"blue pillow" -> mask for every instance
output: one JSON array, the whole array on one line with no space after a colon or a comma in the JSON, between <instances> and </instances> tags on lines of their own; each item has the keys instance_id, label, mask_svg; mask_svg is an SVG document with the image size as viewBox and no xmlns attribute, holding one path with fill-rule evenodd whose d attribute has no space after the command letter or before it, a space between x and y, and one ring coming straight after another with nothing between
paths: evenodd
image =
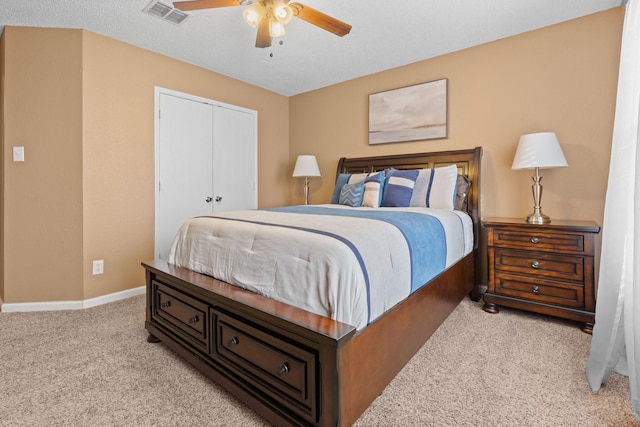
<instances>
[{"instance_id":1,"label":"blue pillow","mask_svg":"<svg viewBox=\"0 0 640 427\"><path fill-rule=\"evenodd\" d=\"M418 176L418 170L391 170L385 184L382 206L387 207L409 207L416 180Z\"/></svg>"},{"instance_id":2,"label":"blue pillow","mask_svg":"<svg viewBox=\"0 0 640 427\"><path fill-rule=\"evenodd\" d=\"M342 187L346 184L348 183L349 179L351 176L351 174L345 173L340 173L336 181L334 189L331 200L331 204L339 204L339 200Z\"/></svg>"},{"instance_id":3,"label":"blue pillow","mask_svg":"<svg viewBox=\"0 0 640 427\"><path fill-rule=\"evenodd\" d=\"M360 182L352 184L346 184L342 186L339 198L339 203L343 205L349 205L347 206L357 207L361 206L364 190L364 182Z\"/></svg>"}]
</instances>

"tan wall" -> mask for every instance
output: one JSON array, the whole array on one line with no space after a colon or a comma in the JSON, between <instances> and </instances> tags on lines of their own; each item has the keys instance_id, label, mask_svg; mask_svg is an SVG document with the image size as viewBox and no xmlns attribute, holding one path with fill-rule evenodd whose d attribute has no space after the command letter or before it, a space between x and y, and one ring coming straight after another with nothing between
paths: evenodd
<instances>
[{"instance_id":1,"label":"tan wall","mask_svg":"<svg viewBox=\"0 0 640 427\"><path fill-rule=\"evenodd\" d=\"M48 301L81 300L143 285L144 277L140 262L153 257L154 221L154 85L258 110L258 151L259 207L286 205L289 189L288 138L288 98L194 66L86 31L6 27L3 36L6 47L3 62L6 68L4 155L3 167L6 171L3 254L4 258L4 301L8 303ZM8 156L13 145L25 145L27 162L21 164L10 162ZM98 276L90 274L93 259L105 260L105 274Z\"/></svg>"},{"instance_id":2,"label":"tan wall","mask_svg":"<svg viewBox=\"0 0 640 427\"><path fill-rule=\"evenodd\" d=\"M82 270L82 84L81 32L71 30L49 30L44 38L39 32L16 28L6 28L3 36L5 40L4 141L4 210L3 214L4 236L3 246L4 264L4 302L63 300L82 299ZM25 162L12 162L12 146L25 146Z\"/></svg>"},{"instance_id":3,"label":"tan wall","mask_svg":"<svg viewBox=\"0 0 640 427\"><path fill-rule=\"evenodd\" d=\"M554 218L602 220L609 162L624 8L615 9L365 77L293 97L290 101L290 160L293 164L298 154L316 154L323 178L311 180L310 200L314 203L328 202L332 191L337 160L342 156L365 156L456 149L480 146L484 148L482 179L482 216L506 216L525 217L533 211L530 171L512 171L511 166L520 135L540 131L556 131L570 167L542 171L544 190L542 201L543 212ZM449 135L447 139L368 146L368 94L442 78L448 78ZM301 182L291 182L291 203L301 203L303 199Z\"/></svg>"}]
</instances>

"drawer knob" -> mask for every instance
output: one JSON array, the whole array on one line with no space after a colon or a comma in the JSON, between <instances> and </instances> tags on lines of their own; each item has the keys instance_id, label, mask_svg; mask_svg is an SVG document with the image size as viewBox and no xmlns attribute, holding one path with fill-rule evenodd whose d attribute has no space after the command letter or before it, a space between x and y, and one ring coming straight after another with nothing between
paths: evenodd
<instances>
[{"instance_id":1,"label":"drawer knob","mask_svg":"<svg viewBox=\"0 0 640 427\"><path fill-rule=\"evenodd\" d=\"M188 322L192 324L198 322L199 319L197 315L194 316L190 318L189 318Z\"/></svg>"},{"instance_id":2,"label":"drawer knob","mask_svg":"<svg viewBox=\"0 0 640 427\"><path fill-rule=\"evenodd\" d=\"M536 285L534 285L532 289L532 292L536 294L540 293L539 292L539 287Z\"/></svg>"},{"instance_id":3,"label":"drawer knob","mask_svg":"<svg viewBox=\"0 0 640 427\"><path fill-rule=\"evenodd\" d=\"M539 262L537 261L533 261L531 264L531 266L532 268L537 269L539 266Z\"/></svg>"},{"instance_id":4,"label":"drawer knob","mask_svg":"<svg viewBox=\"0 0 640 427\"><path fill-rule=\"evenodd\" d=\"M283 363L279 368L277 372L279 376L282 376L288 373L289 371L289 367L287 363Z\"/></svg>"},{"instance_id":5,"label":"drawer knob","mask_svg":"<svg viewBox=\"0 0 640 427\"><path fill-rule=\"evenodd\" d=\"M531 243L535 244L539 242L539 239L537 237L533 237L530 239Z\"/></svg>"},{"instance_id":6,"label":"drawer knob","mask_svg":"<svg viewBox=\"0 0 640 427\"><path fill-rule=\"evenodd\" d=\"M234 337L227 342L227 347L231 348L232 347L238 344L238 340L237 337Z\"/></svg>"},{"instance_id":7,"label":"drawer knob","mask_svg":"<svg viewBox=\"0 0 640 427\"><path fill-rule=\"evenodd\" d=\"M162 303L161 304L161 308L166 308L171 306L170 301L166 301Z\"/></svg>"}]
</instances>

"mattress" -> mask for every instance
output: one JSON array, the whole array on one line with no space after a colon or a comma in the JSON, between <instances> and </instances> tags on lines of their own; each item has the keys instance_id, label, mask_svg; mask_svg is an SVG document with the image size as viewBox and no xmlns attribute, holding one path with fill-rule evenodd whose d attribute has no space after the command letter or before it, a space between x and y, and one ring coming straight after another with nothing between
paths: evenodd
<instances>
[{"instance_id":1,"label":"mattress","mask_svg":"<svg viewBox=\"0 0 640 427\"><path fill-rule=\"evenodd\" d=\"M265 296L362 329L473 250L473 227L471 218L463 211L427 208L356 208L331 204L327 205L299 206L260 210L245 210L199 216L189 220L180 227L172 244L167 262L204 274Z\"/></svg>"}]
</instances>

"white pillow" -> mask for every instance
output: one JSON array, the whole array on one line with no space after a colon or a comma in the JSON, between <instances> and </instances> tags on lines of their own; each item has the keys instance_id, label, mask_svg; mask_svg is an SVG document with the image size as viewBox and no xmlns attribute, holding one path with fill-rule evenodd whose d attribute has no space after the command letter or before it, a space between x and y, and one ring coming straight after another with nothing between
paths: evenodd
<instances>
[{"instance_id":1,"label":"white pillow","mask_svg":"<svg viewBox=\"0 0 640 427\"><path fill-rule=\"evenodd\" d=\"M364 197L363 195L362 206L367 207L378 208L380 205L380 183L376 182L365 182Z\"/></svg>"},{"instance_id":2,"label":"white pillow","mask_svg":"<svg viewBox=\"0 0 640 427\"><path fill-rule=\"evenodd\" d=\"M443 209L453 210L455 203L458 169L456 165L449 165L451 166L439 167L432 169L424 169L420 170L414 188L412 197L410 202L410 206L415 207L429 207Z\"/></svg>"}]
</instances>

